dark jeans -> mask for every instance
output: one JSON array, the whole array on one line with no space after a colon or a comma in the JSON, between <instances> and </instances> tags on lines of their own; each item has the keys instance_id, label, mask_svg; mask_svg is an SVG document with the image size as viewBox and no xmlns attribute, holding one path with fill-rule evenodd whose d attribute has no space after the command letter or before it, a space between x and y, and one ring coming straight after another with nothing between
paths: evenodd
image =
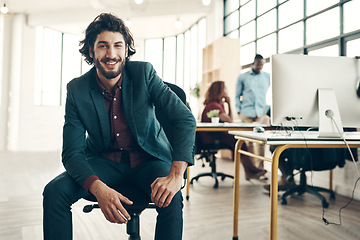
<instances>
[{"instance_id":1,"label":"dark jeans","mask_svg":"<svg viewBox=\"0 0 360 240\"><path fill-rule=\"evenodd\" d=\"M90 196L66 171L47 184L43 193L43 224L44 240L72 240L72 218L71 205L82 198ZM135 168L130 168L129 163L125 161L120 163L116 163L101 157L94 157L89 159L89 163L101 180L110 187L114 188L126 180L130 182L145 192L150 196L151 192L151 183L158 177L163 177L168 175L171 166L169 164L159 160L146 162ZM182 215L182 211L183 205L181 191L179 191L174 197L170 205L165 208L157 208L158 214L155 235L155 240L178 240L182 239L183 220Z\"/></svg>"}]
</instances>

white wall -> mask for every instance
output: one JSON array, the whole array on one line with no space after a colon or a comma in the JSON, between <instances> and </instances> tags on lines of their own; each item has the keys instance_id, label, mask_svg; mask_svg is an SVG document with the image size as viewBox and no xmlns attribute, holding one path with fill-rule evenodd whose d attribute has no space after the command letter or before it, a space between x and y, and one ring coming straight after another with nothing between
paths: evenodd
<instances>
[{"instance_id":1,"label":"white wall","mask_svg":"<svg viewBox=\"0 0 360 240\"><path fill-rule=\"evenodd\" d=\"M3 70L4 68L2 83L1 128L3 130L0 138L1 150L16 151L46 151L59 150L61 147L61 136L64 111L63 107L50 107L34 106L34 86L35 52L35 28L26 26L26 17L20 14L5 19L5 35L4 48L10 52L4 52Z\"/></svg>"}]
</instances>

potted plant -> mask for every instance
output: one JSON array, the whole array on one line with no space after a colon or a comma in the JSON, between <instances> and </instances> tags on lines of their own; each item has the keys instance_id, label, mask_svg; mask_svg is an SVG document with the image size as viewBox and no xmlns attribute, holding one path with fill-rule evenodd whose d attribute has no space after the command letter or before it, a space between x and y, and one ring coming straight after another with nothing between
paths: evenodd
<instances>
[{"instance_id":1,"label":"potted plant","mask_svg":"<svg viewBox=\"0 0 360 240\"><path fill-rule=\"evenodd\" d=\"M209 110L211 111L207 112L207 117L210 118L212 123L219 123L219 110L217 109L212 109L214 110Z\"/></svg>"}]
</instances>

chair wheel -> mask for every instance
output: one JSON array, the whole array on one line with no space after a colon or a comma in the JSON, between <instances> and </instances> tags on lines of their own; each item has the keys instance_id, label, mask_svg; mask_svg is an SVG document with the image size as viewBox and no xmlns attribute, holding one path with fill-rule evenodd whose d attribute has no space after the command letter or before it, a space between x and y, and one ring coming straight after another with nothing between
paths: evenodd
<instances>
[{"instance_id":1,"label":"chair wheel","mask_svg":"<svg viewBox=\"0 0 360 240\"><path fill-rule=\"evenodd\" d=\"M287 200L284 198L282 198L281 201L281 205L287 205Z\"/></svg>"},{"instance_id":2,"label":"chair wheel","mask_svg":"<svg viewBox=\"0 0 360 240\"><path fill-rule=\"evenodd\" d=\"M222 175L221 180L224 181L225 177L224 175L223 177Z\"/></svg>"},{"instance_id":3,"label":"chair wheel","mask_svg":"<svg viewBox=\"0 0 360 240\"><path fill-rule=\"evenodd\" d=\"M322 204L323 208L328 208L329 207L329 203L325 201L323 201Z\"/></svg>"},{"instance_id":4,"label":"chair wheel","mask_svg":"<svg viewBox=\"0 0 360 240\"><path fill-rule=\"evenodd\" d=\"M186 196L186 200L189 200L189 196Z\"/></svg>"},{"instance_id":5,"label":"chair wheel","mask_svg":"<svg viewBox=\"0 0 360 240\"><path fill-rule=\"evenodd\" d=\"M218 187L218 182L216 182L213 187L213 188L217 189Z\"/></svg>"}]
</instances>

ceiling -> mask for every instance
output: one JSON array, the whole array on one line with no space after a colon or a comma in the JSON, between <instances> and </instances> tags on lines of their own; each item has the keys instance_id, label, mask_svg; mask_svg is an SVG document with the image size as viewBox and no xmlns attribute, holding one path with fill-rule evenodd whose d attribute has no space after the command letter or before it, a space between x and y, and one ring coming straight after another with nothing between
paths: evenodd
<instances>
[{"instance_id":1,"label":"ceiling","mask_svg":"<svg viewBox=\"0 0 360 240\"><path fill-rule=\"evenodd\" d=\"M27 17L27 24L30 26L44 26L65 32L78 34L83 32L87 26L99 13L106 12L110 12L115 14L124 20L130 19L131 23L129 27L136 39L152 38L172 36L183 32L203 16L212 11L214 3L209 6L204 6L200 0L144 0L143 5L137 5L131 0L0 0L1 5L5 2L9 8L11 14L24 13ZM182 28L174 28L174 22L178 17L182 22Z\"/></svg>"}]
</instances>

